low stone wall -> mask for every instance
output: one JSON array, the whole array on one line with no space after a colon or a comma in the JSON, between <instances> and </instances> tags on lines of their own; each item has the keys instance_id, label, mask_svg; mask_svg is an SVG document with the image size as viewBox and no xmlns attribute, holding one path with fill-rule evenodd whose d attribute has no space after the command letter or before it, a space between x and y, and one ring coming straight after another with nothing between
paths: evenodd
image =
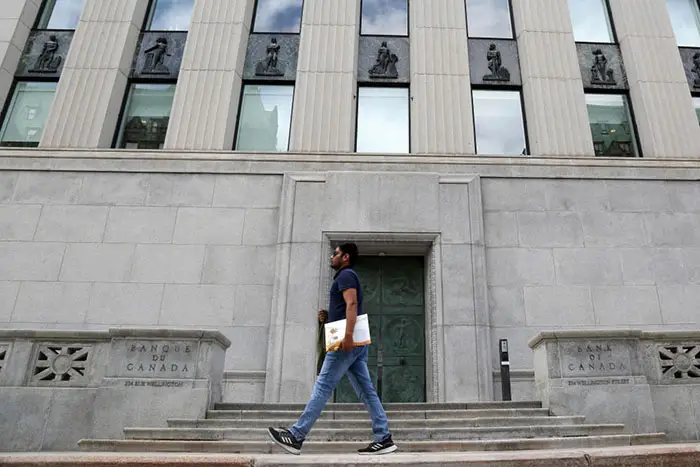
<instances>
[{"instance_id":1,"label":"low stone wall","mask_svg":"<svg viewBox=\"0 0 700 467\"><path fill-rule=\"evenodd\" d=\"M158 329L120 329L105 331L56 331L0 330L0 430L5 434L0 440L0 451L76 450L80 438L122 438L126 426L165 426L166 419L174 417L203 417L207 409L221 400L225 352L231 342L217 331Z\"/></svg>"},{"instance_id":2,"label":"low stone wall","mask_svg":"<svg viewBox=\"0 0 700 467\"><path fill-rule=\"evenodd\" d=\"M557 415L576 414L585 415L589 423L625 423L627 431L636 433L653 432L665 432L670 441L685 441L700 440L700 379L700 331L647 332L627 329L591 330L541 332L528 343L534 351L535 376L537 397Z\"/></svg>"}]
</instances>

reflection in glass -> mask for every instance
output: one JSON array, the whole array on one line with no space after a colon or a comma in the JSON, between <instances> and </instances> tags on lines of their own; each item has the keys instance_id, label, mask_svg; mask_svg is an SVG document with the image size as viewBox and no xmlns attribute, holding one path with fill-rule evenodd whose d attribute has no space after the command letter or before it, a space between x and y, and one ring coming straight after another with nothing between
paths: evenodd
<instances>
[{"instance_id":1,"label":"reflection in glass","mask_svg":"<svg viewBox=\"0 0 700 467\"><path fill-rule=\"evenodd\" d=\"M164 143L168 125L170 113L176 86L172 84L133 84L130 91L120 133L120 137L117 146L121 148L134 149L161 149Z\"/></svg>"},{"instance_id":2,"label":"reflection in glass","mask_svg":"<svg viewBox=\"0 0 700 467\"><path fill-rule=\"evenodd\" d=\"M693 100L694 105L695 109L699 124L700 124L700 97L694 97Z\"/></svg>"},{"instance_id":3,"label":"reflection in glass","mask_svg":"<svg viewBox=\"0 0 700 467\"><path fill-rule=\"evenodd\" d=\"M265 151L272 152L276 151L283 152L288 150L289 135L290 129L294 87L290 85L246 85L243 92L243 98L240 111L239 124L235 149L241 151Z\"/></svg>"},{"instance_id":4,"label":"reflection in glass","mask_svg":"<svg viewBox=\"0 0 700 467\"><path fill-rule=\"evenodd\" d=\"M668 10L677 42L678 46L700 46L700 9L696 0L666 0Z\"/></svg>"},{"instance_id":5,"label":"reflection in glass","mask_svg":"<svg viewBox=\"0 0 700 467\"><path fill-rule=\"evenodd\" d=\"M267 32L296 33L300 33L303 0L258 0L257 3L253 32L258 32L262 33Z\"/></svg>"},{"instance_id":6,"label":"reflection in glass","mask_svg":"<svg viewBox=\"0 0 700 467\"><path fill-rule=\"evenodd\" d=\"M635 157L637 152L633 127L626 97L622 95L592 94L586 94L586 100L588 113L593 139L596 156L607 157Z\"/></svg>"},{"instance_id":7,"label":"reflection in glass","mask_svg":"<svg viewBox=\"0 0 700 467\"><path fill-rule=\"evenodd\" d=\"M377 88L369 87L359 87L358 92L357 131L356 152L398 153L409 153L409 88L381 87Z\"/></svg>"},{"instance_id":8,"label":"reflection in glass","mask_svg":"<svg viewBox=\"0 0 700 467\"><path fill-rule=\"evenodd\" d=\"M408 0L362 0L362 8L361 31L361 35L377 35L408 36Z\"/></svg>"},{"instance_id":9,"label":"reflection in glass","mask_svg":"<svg viewBox=\"0 0 700 467\"><path fill-rule=\"evenodd\" d=\"M468 28L468 36L474 38L478 37L495 38L513 38L513 32L511 24L510 0L466 0L466 4Z\"/></svg>"},{"instance_id":10,"label":"reflection in glass","mask_svg":"<svg viewBox=\"0 0 700 467\"><path fill-rule=\"evenodd\" d=\"M520 93L519 91L507 91L473 90L474 117L477 148L477 154L506 155L522 155L527 154L524 125Z\"/></svg>"},{"instance_id":11,"label":"reflection in glass","mask_svg":"<svg viewBox=\"0 0 700 467\"><path fill-rule=\"evenodd\" d=\"M36 147L39 143L53 100L57 83L53 82L19 82L15 88L4 122L0 131L0 146Z\"/></svg>"},{"instance_id":12,"label":"reflection in glass","mask_svg":"<svg viewBox=\"0 0 700 467\"><path fill-rule=\"evenodd\" d=\"M575 41L581 42L614 43L614 39L608 10L606 0L568 0L570 14L573 28L573 32Z\"/></svg>"},{"instance_id":13,"label":"reflection in glass","mask_svg":"<svg viewBox=\"0 0 700 467\"><path fill-rule=\"evenodd\" d=\"M191 19L194 4L194 0L154 0L146 30L157 31L188 31Z\"/></svg>"},{"instance_id":14,"label":"reflection in glass","mask_svg":"<svg viewBox=\"0 0 700 467\"><path fill-rule=\"evenodd\" d=\"M71 30L76 29L83 6L83 0L47 0L44 7L41 17L36 29L66 29Z\"/></svg>"}]
</instances>

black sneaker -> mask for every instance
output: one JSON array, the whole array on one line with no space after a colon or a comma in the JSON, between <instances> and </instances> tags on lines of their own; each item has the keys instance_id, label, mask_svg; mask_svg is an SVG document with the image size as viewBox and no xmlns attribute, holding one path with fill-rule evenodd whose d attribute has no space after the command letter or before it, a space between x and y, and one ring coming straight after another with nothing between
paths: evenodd
<instances>
[{"instance_id":1,"label":"black sneaker","mask_svg":"<svg viewBox=\"0 0 700 467\"><path fill-rule=\"evenodd\" d=\"M374 442L370 444L365 448L357 450L360 455L377 455L386 454L394 452L399 448L393 443L391 435L387 437L387 438L380 442Z\"/></svg>"},{"instance_id":2,"label":"black sneaker","mask_svg":"<svg viewBox=\"0 0 700 467\"><path fill-rule=\"evenodd\" d=\"M290 453L297 455L300 454L303 441L297 441L290 431L285 428L276 429L272 427L268 427L268 433L271 439L278 445Z\"/></svg>"}]
</instances>

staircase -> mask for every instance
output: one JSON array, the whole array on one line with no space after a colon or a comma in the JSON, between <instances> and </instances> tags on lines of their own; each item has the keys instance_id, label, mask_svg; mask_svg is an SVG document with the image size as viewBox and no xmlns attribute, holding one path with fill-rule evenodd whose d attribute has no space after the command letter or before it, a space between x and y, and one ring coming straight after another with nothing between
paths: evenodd
<instances>
[{"instance_id":1,"label":"staircase","mask_svg":"<svg viewBox=\"0 0 700 467\"><path fill-rule=\"evenodd\" d=\"M490 451L597 448L664 443L665 437L662 433L648 434L625 434L623 424L586 424L583 416L555 416L539 402L480 402L475 403L415 404L385 404L393 437L401 452ZM205 419L170 419L164 428L126 428L122 440L81 440L78 445L84 451L123 452L172 452L261 454L282 452L268 439L267 426L291 426L304 408L302 404L235 404L223 403L208 411ZM329 404L304 444L303 453L351 453L371 441L371 424L365 408L359 404Z\"/></svg>"}]
</instances>

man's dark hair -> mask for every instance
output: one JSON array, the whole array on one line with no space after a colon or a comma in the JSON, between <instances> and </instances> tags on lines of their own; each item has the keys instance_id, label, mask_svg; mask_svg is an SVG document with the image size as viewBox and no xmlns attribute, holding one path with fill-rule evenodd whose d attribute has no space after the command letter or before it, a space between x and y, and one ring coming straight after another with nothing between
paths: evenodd
<instances>
[{"instance_id":1,"label":"man's dark hair","mask_svg":"<svg viewBox=\"0 0 700 467\"><path fill-rule=\"evenodd\" d=\"M349 262L350 266L354 266L359 255L358 247L355 243L349 242L348 243L344 243L338 246L342 253L349 255Z\"/></svg>"}]
</instances>

